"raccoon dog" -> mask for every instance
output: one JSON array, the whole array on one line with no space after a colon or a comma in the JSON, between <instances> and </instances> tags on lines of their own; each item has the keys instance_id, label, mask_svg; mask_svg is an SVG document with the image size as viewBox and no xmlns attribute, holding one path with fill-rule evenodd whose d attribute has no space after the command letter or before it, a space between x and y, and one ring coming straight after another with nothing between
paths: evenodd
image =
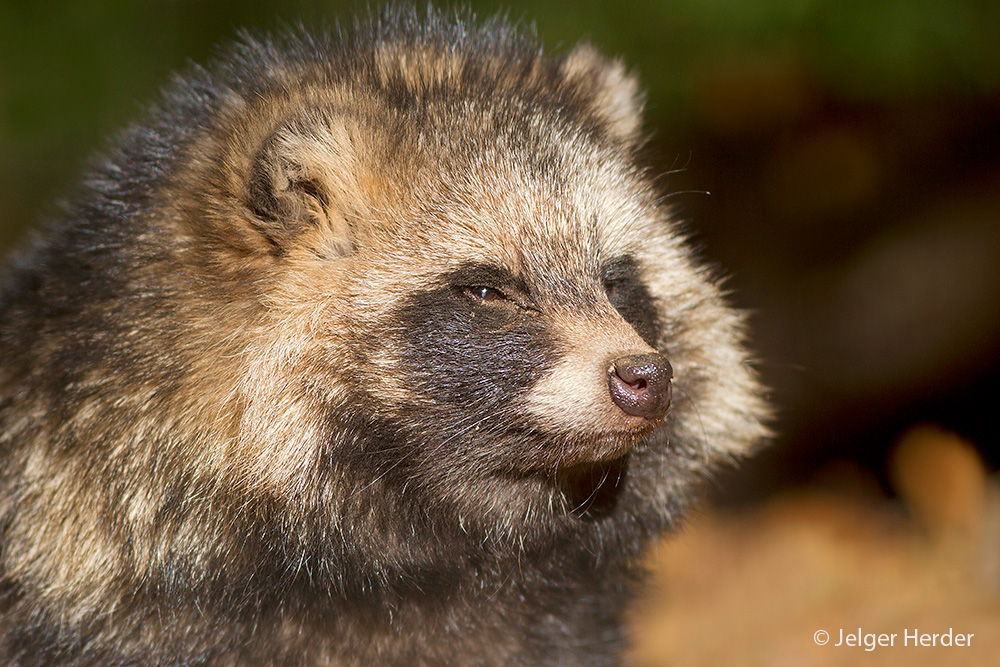
<instances>
[{"instance_id":1,"label":"raccoon dog","mask_svg":"<svg viewBox=\"0 0 1000 667\"><path fill-rule=\"evenodd\" d=\"M143 123L126 131L44 239L15 259L0 296L0 652L5 665L607 665L621 659L623 609L637 581L640 548L675 522L698 480L718 461L744 452L762 434L760 390L746 362L739 316L725 306L709 274L694 263L636 154L643 138L636 81L585 45L554 59L498 21L479 27L461 16L392 10L343 38L296 31L280 38L247 38L218 64L177 81Z\"/></svg>"}]
</instances>

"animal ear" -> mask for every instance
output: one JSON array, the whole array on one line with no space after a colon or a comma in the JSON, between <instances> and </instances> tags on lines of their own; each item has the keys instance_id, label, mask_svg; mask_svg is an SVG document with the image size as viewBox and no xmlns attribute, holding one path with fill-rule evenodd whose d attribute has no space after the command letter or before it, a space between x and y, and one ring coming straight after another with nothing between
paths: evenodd
<instances>
[{"instance_id":1,"label":"animal ear","mask_svg":"<svg viewBox=\"0 0 1000 667\"><path fill-rule=\"evenodd\" d=\"M298 118L274 131L254 155L245 188L247 205L253 217L252 224L265 236L276 254L283 254L296 239L309 238L311 243L320 243L322 255L344 256L352 249L351 232L343 205L354 164L352 138L346 128L335 124L327 118Z\"/></svg>"},{"instance_id":2,"label":"animal ear","mask_svg":"<svg viewBox=\"0 0 1000 667\"><path fill-rule=\"evenodd\" d=\"M562 64L562 73L568 82L589 93L592 112L605 123L610 135L630 146L636 145L641 139L643 97L638 80L626 70L621 61L610 61L599 54L595 48L588 44L580 44L568 55Z\"/></svg>"}]
</instances>

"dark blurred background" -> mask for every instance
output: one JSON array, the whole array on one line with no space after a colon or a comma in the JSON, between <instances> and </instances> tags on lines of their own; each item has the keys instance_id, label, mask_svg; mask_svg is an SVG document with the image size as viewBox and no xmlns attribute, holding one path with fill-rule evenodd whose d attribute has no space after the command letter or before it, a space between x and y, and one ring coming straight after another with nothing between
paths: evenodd
<instances>
[{"instance_id":1,"label":"dark blurred background","mask_svg":"<svg viewBox=\"0 0 1000 667\"><path fill-rule=\"evenodd\" d=\"M935 422L975 443L992 471L1000 465L1000 53L1000 3L983 0L695 0L612 2L558 0L544 4L471 2L480 17L502 9L536 29L548 50L564 50L583 38L626 61L647 87L651 148L679 217L687 222L701 254L726 270L733 301L751 313L753 343L777 407L776 443L738 472L717 483L723 501L745 501L812 480L844 462L858 465L875 481L885 484L887 455L898 435L914 423ZM0 253L5 254L71 190L91 155L141 111L175 71L208 59L241 28L272 29L284 22L349 23L361 2L202 0L3 0L0 4Z\"/></svg>"}]
</instances>

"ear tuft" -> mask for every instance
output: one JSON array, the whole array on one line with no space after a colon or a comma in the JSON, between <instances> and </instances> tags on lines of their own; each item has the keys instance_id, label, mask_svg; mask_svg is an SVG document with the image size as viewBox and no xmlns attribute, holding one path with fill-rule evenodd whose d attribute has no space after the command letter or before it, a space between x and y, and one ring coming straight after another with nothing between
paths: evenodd
<instances>
[{"instance_id":1,"label":"ear tuft","mask_svg":"<svg viewBox=\"0 0 1000 667\"><path fill-rule=\"evenodd\" d=\"M592 97L591 111L605 123L610 134L616 139L632 147L641 141L643 96L638 80L626 70L620 60L609 61L601 55L590 44L581 44L568 55L562 65L562 72L567 81L590 93Z\"/></svg>"}]
</instances>

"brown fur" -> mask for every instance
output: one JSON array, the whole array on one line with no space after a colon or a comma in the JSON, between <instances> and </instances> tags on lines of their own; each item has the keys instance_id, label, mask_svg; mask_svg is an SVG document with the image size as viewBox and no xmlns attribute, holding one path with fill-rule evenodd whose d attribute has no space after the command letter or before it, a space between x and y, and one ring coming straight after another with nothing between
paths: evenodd
<instances>
[{"instance_id":1,"label":"brown fur","mask_svg":"<svg viewBox=\"0 0 1000 667\"><path fill-rule=\"evenodd\" d=\"M635 155L641 139L637 83L586 45L559 59L547 59L501 24L481 28L432 12L423 20L397 9L342 42L300 33L277 41L249 40L226 62L182 81L91 175L63 221L12 269L0 299L0 424L2 525L0 655L15 665L607 664L621 649L620 613L631 592L641 545L671 525L691 495L691 485L721 459L741 454L762 435L762 403L741 342L740 323L704 270L695 265ZM666 418L625 415L608 394L607 372L616 357L658 351L673 367L673 404Z\"/></svg>"}]
</instances>

